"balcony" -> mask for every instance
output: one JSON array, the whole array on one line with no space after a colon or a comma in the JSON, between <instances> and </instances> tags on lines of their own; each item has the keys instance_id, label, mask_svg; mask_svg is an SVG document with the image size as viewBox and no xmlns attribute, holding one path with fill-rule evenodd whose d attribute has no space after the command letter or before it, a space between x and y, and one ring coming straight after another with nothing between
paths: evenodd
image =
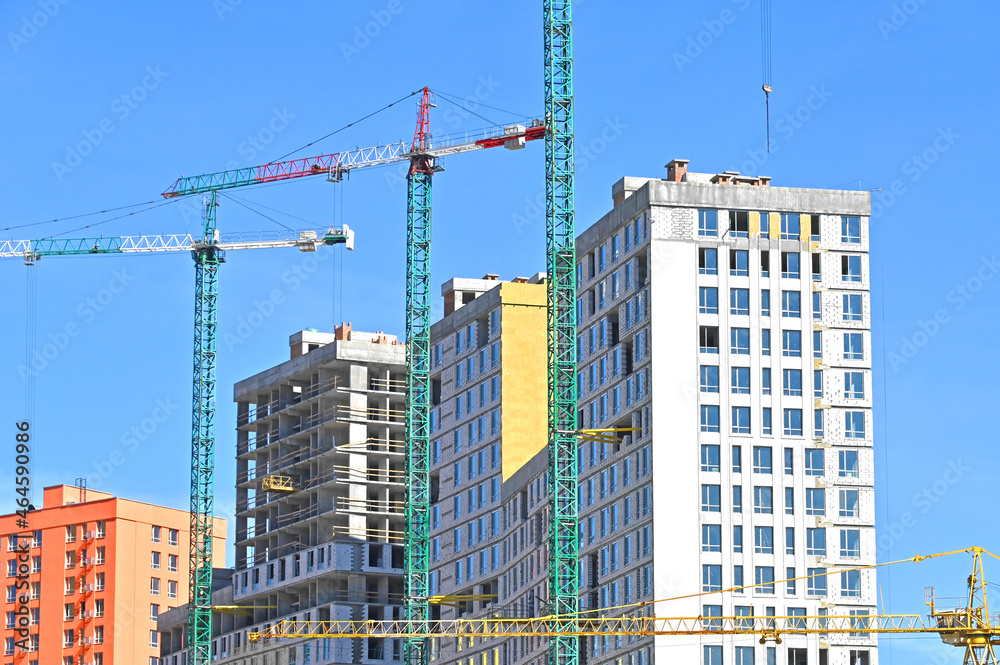
<instances>
[{"instance_id":1,"label":"balcony","mask_svg":"<svg viewBox=\"0 0 1000 665\"><path fill-rule=\"evenodd\" d=\"M405 511L405 500L357 499L345 497L336 497L335 505L338 512L361 514L403 517Z\"/></svg>"}]
</instances>

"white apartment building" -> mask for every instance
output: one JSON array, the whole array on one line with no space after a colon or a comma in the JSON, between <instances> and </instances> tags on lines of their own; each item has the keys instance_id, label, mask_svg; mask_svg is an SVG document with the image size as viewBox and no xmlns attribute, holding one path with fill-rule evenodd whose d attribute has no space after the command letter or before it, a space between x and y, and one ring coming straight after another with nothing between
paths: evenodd
<instances>
[{"instance_id":1,"label":"white apartment building","mask_svg":"<svg viewBox=\"0 0 1000 665\"><path fill-rule=\"evenodd\" d=\"M704 594L654 605L656 616L810 616L875 613L876 572L847 569L875 562L868 239L869 193L771 187L768 178L688 173L686 160L673 160L666 179L624 178L613 187L614 209L579 236L579 397L581 427L631 427L639 430L611 449L592 443L580 447L581 554L584 564L581 606L593 608ZM781 644L759 645L756 637L670 637L587 640L587 662L644 665L652 661L715 665L871 665L877 662L874 636L859 634L784 638ZM747 587L732 593L712 593L735 587Z\"/></svg>"}]
</instances>

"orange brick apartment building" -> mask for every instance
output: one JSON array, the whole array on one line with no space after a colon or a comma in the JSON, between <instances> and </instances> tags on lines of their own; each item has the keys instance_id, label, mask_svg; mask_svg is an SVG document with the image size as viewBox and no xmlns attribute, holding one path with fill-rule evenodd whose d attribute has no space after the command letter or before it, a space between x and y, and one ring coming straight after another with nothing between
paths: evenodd
<instances>
[{"instance_id":1,"label":"orange brick apartment building","mask_svg":"<svg viewBox=\"0 0 1000 665\"><path fill-rule=\"evenodd\" d=\"M189 512L117 498L106 493L65 485L44 488L43 508L30 512L28 530L17 528L17 515L0 515L0 553L5 581L3 630L0 645L0 665L156 665L159 650L156 620L158 613L186 604L188 599ZM214 528L214 551L217 564L224 565L226 521L216 518ZM18 646L20 595L27 594L27 652ZM22 564L30 566L27 592L17 588L19 542L28 539L29 547L20 546Z\"/></svg>"}]
</instances>

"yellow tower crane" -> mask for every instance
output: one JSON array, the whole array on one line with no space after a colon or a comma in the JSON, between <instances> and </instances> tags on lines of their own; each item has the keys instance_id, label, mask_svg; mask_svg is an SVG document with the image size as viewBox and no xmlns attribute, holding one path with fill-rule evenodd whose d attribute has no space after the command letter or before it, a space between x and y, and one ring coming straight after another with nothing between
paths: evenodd
<instances>
[{"instance_id":1,"label":"yellow tower crane","mask_svg":"<svg viewBox=\"0 0 1000 665\"><path fill-rule=\"evenodd\" d=\"M576 622L578 630L568 633L557 629L556 617L502 618L491 616L480 618L420 621L393 620L343 621L281 621L264 625L260 631L248 633L248 641L257 644L273 639L318 638L506 638L517 637L690 636L755 635L762 644L769 642L780 644L784 636L811 635L938 634L943 643L965 649L963 665L999 665L993 648L1000 643L1000 621L990 617L982 561L984 553L999 558L979 547L860 567L871 568L905 562L915 562L960 553L970 553L973 558L973 571L967 580L968 592L964 606L938 610L932 586L926 589L926 601L930 609L930 615L907 614L796 616L665 617L651 615L655 603L681 599L673 598L581 612ZM619 611L631 609L631 616L591 616L596 612ZM734 592L734 588L712 593ZM757 585L749 585L738 589L750 589ZM452 602L460 597L447 597Z\"/></svg>"}]
</instances>

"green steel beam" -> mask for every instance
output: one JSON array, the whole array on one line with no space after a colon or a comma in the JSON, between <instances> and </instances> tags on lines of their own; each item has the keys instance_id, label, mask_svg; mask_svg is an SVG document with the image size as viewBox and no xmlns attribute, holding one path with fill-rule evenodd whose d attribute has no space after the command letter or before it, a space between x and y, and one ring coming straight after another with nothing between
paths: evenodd
<instances>
[{"instance_id":1,"label":"green steel beam","mask_svg":"<svg viewBox=\"0 0 1000 665\"><path fill-rule=\"evenodd\" d=\"M188 628L188 665L209 665L211 658L212 556L213 532L215 413L217 331L218 267L224 259L221 251L210 245L192 252L196 271L194 357L190 507L190 554ZM215 237L217 198L213 190L207 203L204 237L208 244Z\"/></svg>"},{"instance_id":2,"label":"green steel beam","mask_svg":"<svg viewBox=\"0 0 1000 665\"><path fill-rule=\"evenodd\" d=\"M432 161L426 157L415 157L408 178L406 304L406 345L407 385L405 410L406 472L407 481L405 515L406 546L405 551L406 600L405 615L408 621L425 621L429 620L430 463L429 459L430 415L430 314L431 298L430 263L432 176ZM405 662L409 665L426 665L430 659L426 638L410 638L405 641Z\"/></svg>"},{"instance_id":3,"label":"green steel beam","mask_svg":"<svg viewBox=\"0 0 1000 665\"><path fill-rule=\"evenodd\" d=\"M578 441L574 433L577 429L576 358L576 271L574 189L574 141L572 51L572 0L544 0L544 39L546 194L548 341L549 509L549 587L553 629L568 632L576 631L579 596L579 558L577 488ZM558 636L549 641L549 665L576 665L579 661L578 637Z\"/></svg>"}]
</instances>

